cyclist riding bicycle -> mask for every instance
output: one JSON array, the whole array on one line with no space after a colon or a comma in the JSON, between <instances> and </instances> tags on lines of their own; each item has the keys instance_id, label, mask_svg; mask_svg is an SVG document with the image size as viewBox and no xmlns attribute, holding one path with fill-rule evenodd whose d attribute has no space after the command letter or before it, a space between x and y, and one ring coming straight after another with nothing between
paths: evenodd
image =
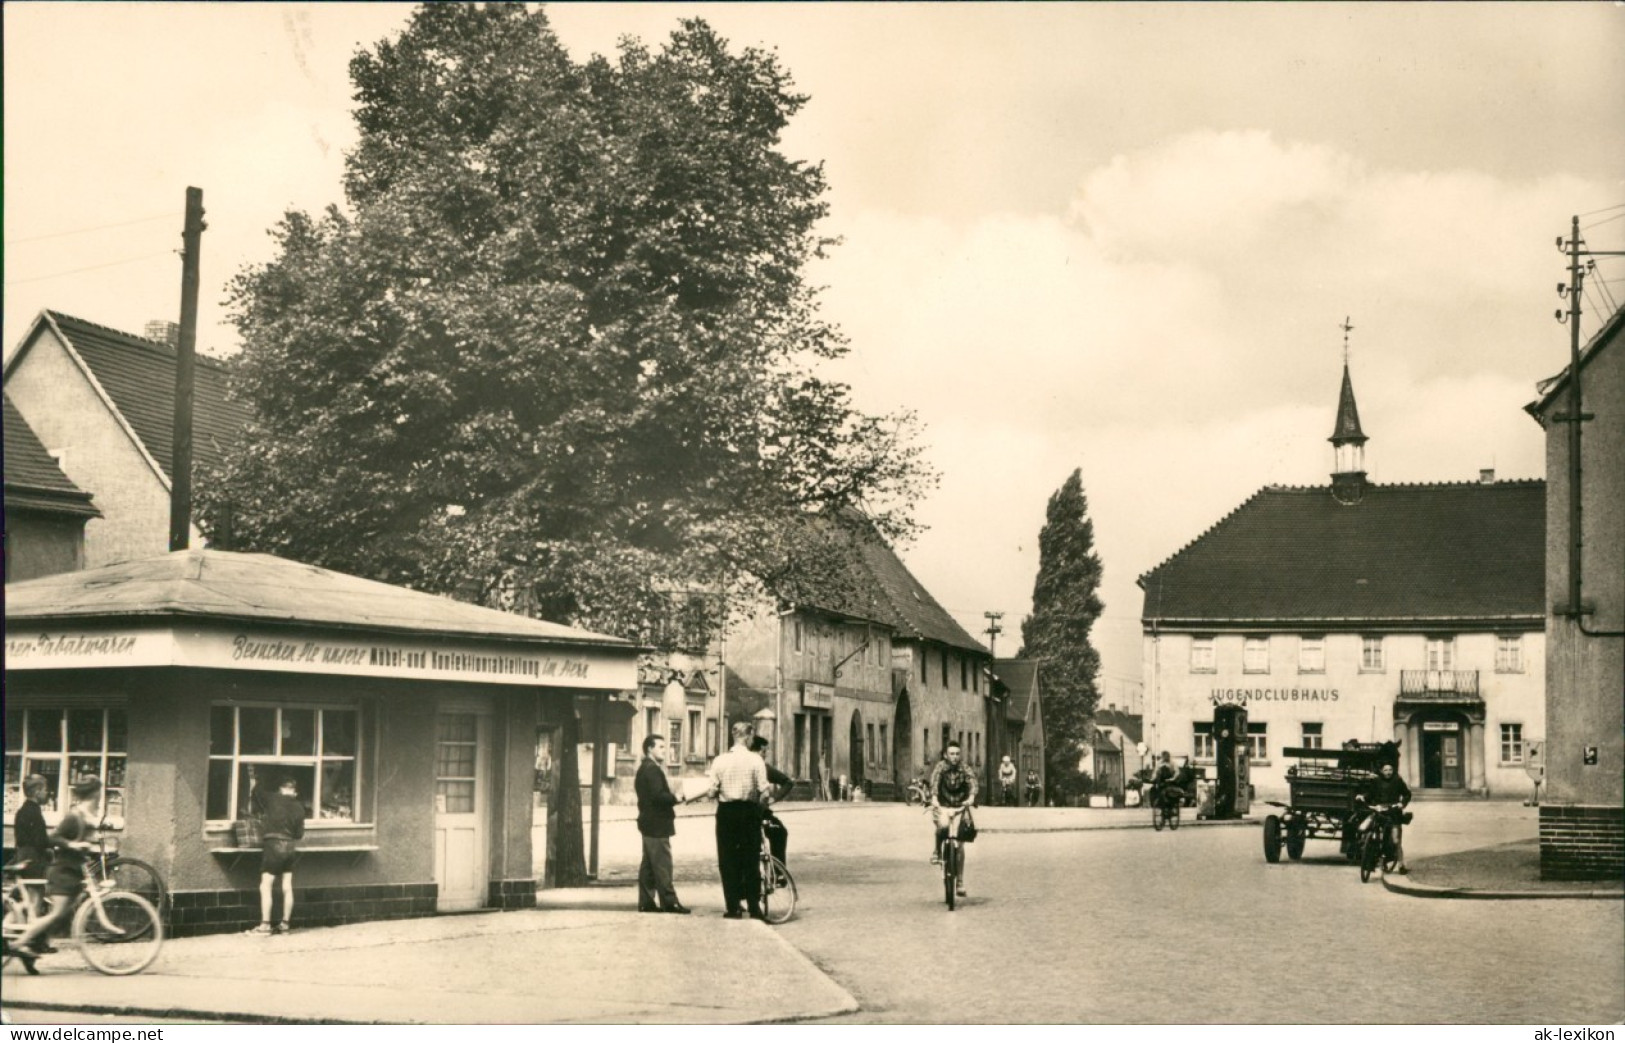
<instances>
[{"instance_id":1,"label":"cyclist riding bicycle","mask_svg":"<svg viewBox=\"0 0 1625 1043\"><path fill-rule=\"evenodd\" d=\"M49 946L36 945L36 940L43 940L54 926L70 916L84 890L86 853L93 848L90 839L98 820L102 785L99 778L88 776L72 784L71 789L75 802L63 816L49 838L54 858L47 872L46 894L49 905L48 912L29 926L11 947L11 952L27 961L45 954Z\"/></svg>"},{"instance_id":2,"label":"cyclist riding bicycle","mask_svg":"<svg viewBox=\"0 0 1625 1043\"><path fill-rule=\"evenodd\" d=\"M1369 780L1353 798L1358 806L1351 819L1362 820L1371 806L1382 805L1396 806L1402 811L1412 798L1410 788L1397 773L1394 763L1385 761L1380 767L1378 776ZM1388 842L1390 847L1396 854L1397 865L1396 872L1407 873L1403 858L1400 815L1391 820Z\"/></svg>"},{"instance_id":3,"label":"cyclist riding bicycle","mask_svg":"<svg viewBox=\"0 0 1625 1043\"><path fill-rule=\"evenodd\" d=\"M1151 781L1151 797L1153 807L1160 807L1165 796L1171 793L1173 789L1177 789L1179 773L1172 763L1169 751L1163 751Z\"/></svg>"},{"instance_id":4,"label":"cyclist riding bicycle","mask_svg":"<svg viewBox=\"0 0 1625 1043\"><path fill-rule=\"evenodd\" d=\"M962 749L958 741L950 741L945 748L941 759L934 768L928 787L935 830L935 843L931 860L933 865L940 864L943 843L948 837L950 828L957 828L968 808L974 804L978 789L976 777L962 765ZM957 890L959 895L964 896L963 851L961 847L961 864Z\"/></svg>"},{"instance_id":5,"label":"cyclist riding bicycle","mask_svg":"<svg viewBox=\"0 0 1625 1043\"><path fill-rule=\"evenodd\" d=\"M1018 804L1016 791L1017 773L1017 768L1009 755L1004 755L998 770L998 779L1000 786L1000 804L1007 806L1012 806Z\"/></svg>"}]
</instances>

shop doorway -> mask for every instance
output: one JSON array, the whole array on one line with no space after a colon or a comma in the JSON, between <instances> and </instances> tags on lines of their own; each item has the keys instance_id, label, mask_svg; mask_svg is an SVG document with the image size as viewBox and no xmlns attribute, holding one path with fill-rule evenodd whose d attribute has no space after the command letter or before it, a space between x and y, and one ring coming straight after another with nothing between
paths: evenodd
<instances>
[{"instance_id":1,"label":"shop doorway","mask_svg":"<svg viewBox=\"0 0 1625 1043\"><path fill-rule=\"evenodd\" d=\"M1421 745L1422 763L1422 787L1426 789L1461 789L1465 782L1465 756L1464 731L1457 721L1424 721L1422 725Z\"/></svg>"},{"instance_id":2,"label":"shop doorway","mask_svg":"<svg viewBox=\"0 0 1625 1043\"><path fill-rule=\"evenodd\" d=\"M862 786L865 778L864 771L865 758L863 728L860 712L854 711L851 718L849 733L849 761L850 783L854 790Z\"/></svg>"},{"instance_id":3,"label":"shop doorway","mask_svg":"<svg viewBox=\"0 0 1625 1043\"><path fill-rule=\"evenodd\" d=\"M899 694L895 712L893 766L899 794L906 792L906 787L912 778L915 768L912 756L912 733L913 729L910 703L906 691Z\"/></svg>"},{"instance_id":4,"label":"shop doorway","mask_svg":"<svg viewBox=\"0 0 1625 1043\"><path fill-rule=\"evenodd\" d=\"M446 912L484 908L488 898L488 786L491 719L488 707L463 705L441 708L436 720L435 773L435 877L438 887L437 911Z\"/></svg>"}]
</instances>

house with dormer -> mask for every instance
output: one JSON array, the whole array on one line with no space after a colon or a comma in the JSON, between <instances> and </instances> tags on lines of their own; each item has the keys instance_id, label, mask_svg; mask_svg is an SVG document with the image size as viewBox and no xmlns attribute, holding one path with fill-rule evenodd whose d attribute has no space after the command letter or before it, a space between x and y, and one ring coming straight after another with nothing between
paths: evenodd
<instances>
[{"instance_id":1,"label":"house with dormer","mask_svg":"<svg viewBox=\"0 0 1625 1043\"><path fill-rule=\"evenodd\" d=\"M1285 794L1286 748L1332 748L1350 740L1400 742L1402 775L1419 795L1527 797L1531 787L1525 768L1529 742L1545 728L1545 635L1546 484L1539 480L1504 481L1485 469L1476 481L1383 485L1369 481L1363 462L1366 443L1346 362L1333 433L1334 468L1329 486L1266 487L1137 581L1145 594L1142 614L1145 739L1151 747L1210 766L1215 761L1214 708L1228 703L1245 706L1251 782L1261 795Z\"/></svg>"},{"instance_id":2,"label":"house with dormer","mask_svg":"<svg viewBox=\"0 0 1625 1043\"><path fill-rule=\"evenodd\" d=\"M81 569L84 565L84 531L86 523L100 516L90 494L76 486L65 474L6 394L4 400L4 572L6 583Z\"/></svg>"}]
</instances>

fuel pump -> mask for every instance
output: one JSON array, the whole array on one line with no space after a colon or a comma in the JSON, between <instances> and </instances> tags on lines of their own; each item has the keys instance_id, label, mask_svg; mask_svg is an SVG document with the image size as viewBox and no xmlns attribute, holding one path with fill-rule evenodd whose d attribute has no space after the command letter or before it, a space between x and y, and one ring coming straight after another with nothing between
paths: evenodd
<instances>
[{"instance_id":1,"label":"fuel pump","mask_svg":"<svg viewBox=\"0 0 1625 1043\"><path fill-rule=\"evenodd\" d=\"M1240 818L1246 815L1249 809L1250 780L1247 732L1247 709L1241 705L1221 705L1215 707L1213 725L1217 774L1217 782L1214 815L1216 819Z\"/></svg>"}]
</instances>

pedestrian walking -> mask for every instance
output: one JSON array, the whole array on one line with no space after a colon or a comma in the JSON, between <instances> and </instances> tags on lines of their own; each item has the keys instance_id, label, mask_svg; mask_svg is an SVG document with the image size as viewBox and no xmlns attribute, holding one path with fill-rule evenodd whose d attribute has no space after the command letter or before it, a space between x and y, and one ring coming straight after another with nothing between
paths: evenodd
<instances>
[{"instance_id":1,"label":"pedestrian walking","mask_svg":"<svg viewBox=\"0 0 1625 1043\"><path fill-rule=\"evenodd\" d=\"M48 791L48 780L43 776L34 773L25 779L23 785L24 801L14 817L14 855L9 867L17 872L19 876L35 877L44 873L51 847L49 834L41 808Z\"/></svg>"},{"instance_id":2,"label":"pedestrian walking","mask_svg":"<svg viewBox=\"0 0 1625 1043\"><path fill-rule=\"evenodd\" d=\"M827 802L832 799L828 761L826 755L821 751L819 755L817 768L818 776L819 799Z\"/></svg>"},{"instance_id":3,"label":"pedestrian walking","mask_svg":"<svg viewBox=\"0 0 1625 1043\"><path fill-rule=\"evenodd\" d=\"M85 862L92 847L91 840L100 817L101 779L86 775L71 785L74 802L48 837L47 844L52 853L52 861L47 871L45 891L48 905L47 913L34 921L8 949L11 953L22 958L30 974L34 973L32 960L53 950L44 942L57 927L66 924L85 888Z\"/></svg>"},{"instance_id":4,"label":"pedestrian walking","mask_svg":"<svg viewBox=\"0 0 1625 1043\"><path fill-rule=\"evenodd\" d=\"M760 880L758 854L760 846L762 805L770 785L765 763L761 757L749 749L754 727L747 720L733 723L731 730L732 747L714 760L707 770L708 787L705 794L717 796L716 833L719 870L722 879L726 919L744 918L743 906L747 906L752 919L764 919L760 904Z\"/></svg>"},{"instance_id":5,"label":"pedestrian walking","mask_svg":"<svg viewBox=\"0 0 1625 1043\"><path fill-rule=\"evenodd\" d=\"M260 886L261 922L247 933L258 935L290 932L294 898L293 868L297 858L297 842L303 837L306 808L298 798L297 781L290 776L284 776L278 784L276 792L260 797L256 790L255 797L259 802L262 838ZM276 883L281 878L282 914L280 922L273 920Z\"/></svg>"},{"instance_id":6,"label":"pedestrian walking","mask_svg":"<svg viewBox=\"0 0 1625 1043\"><path fill-rule=\"evenodd\" d=\"M666 745L664 736L654 734L645 738L643 745L644 758L635 776L635 788L638 804L637 825L642 838L642 854L638 877L639 912L688 914L692 911L681 904L674 888L671 838L675 832L675 806L680 802L671 789L663 767Z\"/></svg>"}]
</instances>

